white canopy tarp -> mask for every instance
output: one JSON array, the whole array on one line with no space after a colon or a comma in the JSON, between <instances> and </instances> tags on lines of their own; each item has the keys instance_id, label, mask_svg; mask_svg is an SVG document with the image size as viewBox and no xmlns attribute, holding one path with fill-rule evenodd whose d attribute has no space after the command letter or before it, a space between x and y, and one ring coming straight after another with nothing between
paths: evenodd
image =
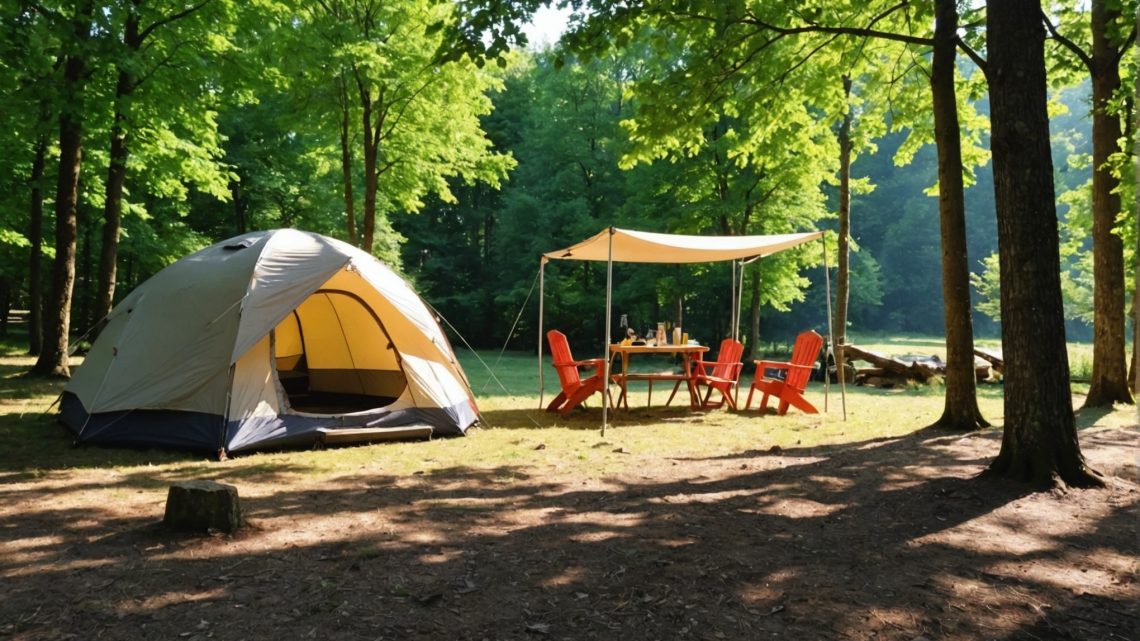
<instances>
[{"instance_id":1,"label":"white canopy tarp","mask_svg":"<svg viewBox=\"0 0 1140 641\"><path fill-rule=\"evenodd\" d=\"M544 259L654 263L686 263L713 262L767 256L803 243L823 237L823 231L772 235L732 236L703 236L657 233L614 228L605 230L566 249L544 253Z\"/></svg>"},{"instance_id":2,"label":"white canopy tarp","mask_svg":"<svg viewBox=\"0 0 1140 641\"><path fill-rule=\"evenodd\" d=\"M605 366L605 380L609 380L612 303L612 267L614 262L653 263L670 264L712 262L761 258L825 236L823 231L769 235L735 236L703 236L647 232L610 227L587 239L564 249L543 253L540 262L540 294L538 347L539 365L540 404L543 384L542 357L544 282L543 266L550 260L571 260L607 262ZM607 395L603 393L603 436L608 422ZM828 341L831 340L830 284L828 282ZM825 250L824 255L825 277L827 272Z\"/></svg>"}]
</instances>

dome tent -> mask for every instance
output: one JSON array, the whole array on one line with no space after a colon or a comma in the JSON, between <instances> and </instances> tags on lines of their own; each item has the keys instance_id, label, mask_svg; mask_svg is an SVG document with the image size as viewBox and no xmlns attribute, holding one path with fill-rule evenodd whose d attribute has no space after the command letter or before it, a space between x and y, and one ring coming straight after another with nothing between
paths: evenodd
<instances>
[{"instance_id":1,"label":"dome tent","mask_svg":"<svg viewBox=\"0 0 1140 641\"><path fill-rule=\"evenodd\" d=\"M133 446L157 446L222 453L310 445L322 441L366 440L419 435L461 435L477 420L477 410L466 377L438 323L408 283L367 253L340 241L312 233L287 229L249 233L208 247L171 264L138 287L113 309L86 359L64 389L60 417L81 442Z\"/></svg>"}]
</instances>

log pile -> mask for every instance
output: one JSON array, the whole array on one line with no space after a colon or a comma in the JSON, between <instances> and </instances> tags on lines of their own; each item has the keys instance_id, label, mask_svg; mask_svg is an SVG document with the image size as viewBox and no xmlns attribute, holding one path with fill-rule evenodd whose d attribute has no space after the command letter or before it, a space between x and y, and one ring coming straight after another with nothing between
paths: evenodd
<instances>
[{"instance_id":1,"label":"log pile","mask_svg":"<svg viewBox=\"0 0 1140 641\"><path fill-rule=\"evenodd\" d=\"M936 377L944 377L946 372L945 363L937 356L890 356L873 352L849 344L843 346L846 361L862 361L870 364L870 367L856 368L854 379L855 385L867 385L885 388L890 388L904 385L911 381L926 384ZM993 370L1001 372L984 359L975 359L975 372L977 381L991 380Z\"/></svg>"},{"instance_id":2,"label":"log pile","mask_svg":"<svg viewBox=\"0 0 1140 641\"><path fill-rule=\"evenodd\" d=\"M990 364L994 372L999 374L1003 372L1004 363L1002 355L1000 352L996 352L975 347L973 351L975 356Z\"/></svg>"}]
</instances>

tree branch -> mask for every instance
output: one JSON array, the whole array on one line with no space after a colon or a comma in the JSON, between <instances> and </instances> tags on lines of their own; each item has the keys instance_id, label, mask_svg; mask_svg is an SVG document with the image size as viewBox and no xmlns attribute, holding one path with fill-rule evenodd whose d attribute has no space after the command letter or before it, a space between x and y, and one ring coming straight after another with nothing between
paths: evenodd
<instances>
[{"instance_id":1,"label":"tree branch","mask_svg":"<svg viewBox=\"0 0 1140 641\"><path fill-rule=\"evenodd\" d=\"M158 28L162 26L179 20L188 16L209 4L213 0L203 0L197 4L189 7L180 12L167 16L154 22L140 33L139 38L140 43L146 40L149 35Z\"/></svg>"},{"instance_id":2,"label":"tree branch","mask_svg":"<svg viewBox=\"0 0 1140 641\"><path fill-rule=\"evenodd\" d=\"M1129 34L1122 42L1122 44L1115 56L1115 61L1119 63L1119 62L1127 52L1137 41L1137 30L1136 26L1133 26Z\"/></svg>"},{"instance_id":3,"label":"tree branch","mask_svg":"<svg viewBox=\"0 0 1140 641\"><path fill-rule=\"evenodd\" d=\"M846 27L833 27L818 25L810 25L798 27L778 27L756 18L752 23L782 35L796 35L806 33L822 33L836 35L846 35L875 38L918 45L933 45L933 39L881 31L872 28Z\"/></svg>"},{"instance_id":4,"label":"tree branch","mask_svg":"<svg viewBox=\"0 0 1140 641\"><path fill-rule=\"evenodd\" d=\"M987 66L987 61L983 58L959 36L956 39L958 48L977 65L986 76Z\"/></svg>"},{"instance_id":5,"label":"tree branch","mask_svg":"<svg viewBox=\"0 0 1140 641\"><path fill-rule=\"evenodd\" d=\"M1055 40L1071 51L1086 67L1090 73L1094 73L1094 67L1092 57L1083 49L1073 41L1059 33L1056 27L1044 12L1042 12L1042 19L1047 29Z\"/></svg>"}]
</instances>

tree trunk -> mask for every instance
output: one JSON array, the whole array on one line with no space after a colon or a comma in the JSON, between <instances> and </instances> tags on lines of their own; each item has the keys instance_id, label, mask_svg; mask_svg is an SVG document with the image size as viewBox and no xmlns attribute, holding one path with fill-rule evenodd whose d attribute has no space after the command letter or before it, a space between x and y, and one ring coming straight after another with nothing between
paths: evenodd
<instances>
[{"instance_id":1,"label":"tree trunk","mask_svg":"<svg viewBox=\"0 0 1140 641\"><path fill-rule=\"evenodd\" d=\"M66 56L61 87L64 108L59 115L59 161L55 205L55 257L53 265L52 290L45 320L44 344L38 359L31 371L31 375L70 377L68 355L72 294L75 278L78 188L82 158L83 126L83 96L86 79L86 46L90 38L93 2L88 1L81 6L72 25L71 51Z\"/></svg>"},{"instance_id":2,"label":"tree trunk","mask_svg":"<svg viewBox=\"0 0 1140 641\"><path fill-rule=\"evenodd\" d=\"M1133 347L1130 371L1130 379L1133 383L1133 392L1136 396L1140 396L1140 372L1137 365L1138 355L1140 348L1140 265L1136 264L1140 259L1140 197L1136 197L1134 207L1135 232L1136 244L1133 263L1134 279L1134 293L1132 305L1133 337ZM1135 169L1135 184L1140 186L1140 132L1134 131L1130 139L1134 141L1132 162ZM1127 117L1129 125L1140 129L1140 115L1137 110L1135 101L1130 101ZM1140 96L1140 74L1136 74L1135 79L1134 96ZM1140 33L1140 11L1136 17L1136 33Z\"/></svg>"},{"instance_id":3,"label":"tree trunk","mask_svg":"<svg viewBox=\"0 0 1140 641\"><path fill-rule=\"evenodd\" d=\"M1119 115L1110 113L1110 102L1121 86L1118 53L1108 38L1108 27L1120 17L1119 9L1107 7L1107 0L1093 0L1091 5L1092 59L1092 140L1093 154L1092 203L1092 227L1094 282L1094 333L1092 379L1084 407L1110 407L1114 402L1132 403L1125 358L1125 282L1122 238L1113 232L1116 216L1121 210L1119 183L1108 164L1110 155L1119 151L1118 141L1122 134Z\"/></svg>"},{"instance_id":4,"label":"tree trunk","mask_svg":"<svg viewBox=\"0 0 1140 641\"><path fill-rule=\"evenodd\" d=\"M990 475L1014 478L1043 486L1103 484L1096 473L1087 468L1079 447L1072 409L1062 307L1058 237L1047 109L1044 55L1044 26L1041 20L1025 18L1041 15L1040 0L990 0L987 4L988 76L991 102L992 151L1001 275L1002 342L1005 361L1004 429L1001 450L986 472Z\"/></svg>"},{"instance_id":5,"label":"tree trunk","mask_svg":"<svg viewBox=\"0 0 1140 641\"><path fill-rule=\"evenodd\" d=\"M378 153L383 123L373 123L374 106L370 91L357 75L357 84L362 110L362 136L364 163L363 229L361 248L371 254L374 249L374 238L376 218L376 202L378 187Z\"/></svg>"},{"instance_id":6,"label":"tree trunk","mask_svg":"<svg viewBox=\"0 0 1140 641\"><path fill-rule=\"evenodd\" d=\"M943 414L934 425L955 430L971 430L989 425L981 415L977 402L967 248L960 134L954 82L958 15L955 0L935 0L936 18L931 80L934 129L938 160L942 279L947 358L945 380L945 402Z\"/></svg>"},{"instance_id":7,"label":"tree trunk","mask_svg":"<svg viewBox=\"0 0 1140 641\"><path fill-rule=\"evenodd\" d=\"M92 261L93 255L92 222L88 214L83 208L79 208L77 218L77 228L82 229L78 252L76 281L74 287L73 300L78 302L78 312L74 316L73 320L79 327L79 331L84 331L92 326L92 304L94 296L93 285L94 281Z\"/></svg>"},{"instance_id":8,"label":"tree trunk","mask_svg":"<svg viewBox=\"0 0 1140 641\"><path fill-rule=\"evenodd\" d=\"M110 134L110 152L103 217L102 236L98 274L98 287L93 316L93 320L97 322L108 315L112 308L116 284L118 247L121 230L121 217L122 199L129 155L127 122L129 98L134 88L134 80L127 70L120 68L116 86L115 112ZM126 30L129 39L132 29L137 40L137 17L133 13L128 20Z\"/></svg>"},{"instance_id":9,"label":"tree trunk","mask_svg":"<svg viewBox=\"0 0 1140 641\"><path fill-rule=\"evenodd\" d=\"M43 348L32 369L32 374L48 376L71 376L67 361L67 337L71 330L72 290L75 284L76 207L79 203L79 177L83 154L83 131L82 108L78 101L82 93L83 74L87 66L81 51L67 56L64 71L64 88L67 108L59 115L59 171L56 183L56 258L51 269L51 296L44 310ZM75 38L83 38L77 32Z\"/></svg>"},{"instance_id":10,"label":"tree trunk","mask_svg":"<svg viewBox=\"0 0 1140 641\"><path fill-rule=\"evenodd\" d=\"M30 244L29 261L29 280L28 284L29 304L28 331L29 335L29 355L37 356L41 353L43 341L43 212L43 178L46 164L47 134L42 133L36 143L30 179L31 203L30 201L28 235Z\"/></svg>"},{"instance_id":11,"label":"tree trunk","mask_svg":"<svg viewBox=\"0 0 1140 641\"><path fill-rule=\"evenodd\" d=\"M9 322L12 300L12 292L13 288L11 279L6 276L0 275L0 337L6 337L8 333Z\"/></svg>"},{"instance_id":12,"label":"tree trunk","mask_svg":"<svg viewBox=\"0 0 1140 641\"><path fill-rule=\"evenodd\" d=\"M852 119L850 104L847 109L840 127L838 138L840 149L840 182L838 196L838 215L839 219L836 300L834 315L834 335L832 339L832 347L840 383L844 381L844 356L841 347L846 341L846 328L848 313L849 287L850 192L850 178L852 158L852 143L850 134ZM851 78L844 76L843 83L845 96L849 97L852 85Z\"/></svg>"},{"instance_id":13,"label":"tree trunk","mask_svg":"<svg viewBox=\"0 0 1140 641\"><path fill-rule=\"evenodd\" d=\"M347 241L354 246L358 243L352 172L352 161L350 133L350 117L349 102L347 90L347 81L342 75L341 82L341 130L340 134L342 175L343 179L343 194L346 218Z\"/></svg>"}]
</instances>

